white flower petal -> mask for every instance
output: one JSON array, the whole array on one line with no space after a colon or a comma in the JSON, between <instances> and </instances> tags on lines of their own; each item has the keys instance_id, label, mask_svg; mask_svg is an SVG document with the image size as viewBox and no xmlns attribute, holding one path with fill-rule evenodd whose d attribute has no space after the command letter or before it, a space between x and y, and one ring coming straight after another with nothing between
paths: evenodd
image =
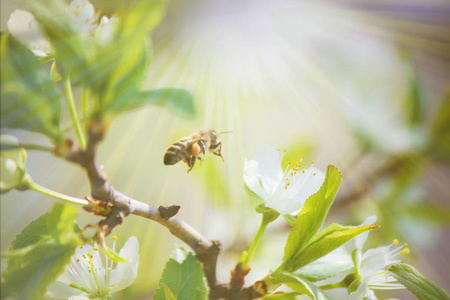
<instances>
[{"instance_id":1,"label":"white flower petal","mask_svg":"<svg viewBox=\"0 0 450 300\"><path fill-rule=\"evenodd\" d=\"M273 194L280 184L283 176L283 173L280 162L280 154L275 147L265 144L261 144L257 149L251 160L258 162L258 168L257 173L260 177L261 183L265 191L270 194Z\"/></svg>"},{"instance_id":2,"label":"white flower petal","mask_svg":"<svg viewBox=\"0 0 450 300\"><path fill-rule=\"evenodd\" d=\"M59 281L55 281L48 286L48 292L47 296L54 298L67 298L83 294L81 290L70 287L69 285L63 282Z\"/></svg>"},{"instance_id":3,"label":"white flower petal","mask_svg":"<svg viewBox=\"0 0 450 300\"><path fill-rule=\"evenodd\" d=\"M295 194L294 199L297 203L300 203L303 207L304 202L312 195L318 192L325 179L325 173L315 167L311 167L305 174L301 174L301 176L307 176L301 184L302 185L298 192Z\"/></svg>"},{"instance_id":4,"label":"white flower petal","mask_svg":"<svg viewBox=\"0 0 450 300\"><path fill-rule=\"evenodd\" d=\"M86 0L73 0L69 5L67 9L67 14L72 17L73 20L80 33L85 33L93 31L97 28L98 24L97 25L98 16L95 12L94 8L90 2Z\"/></svg>"},{"instance_id":5,"label":"white flower petal","mask_svg":"<svg viewBox=\"0 0 450 300\"><path fill-rule=\"evenodd\" d=\"M32 14L24 10L17 9L10 16L7 22L8 31L21 42L26 45L32 50L35 55L40 56L44 56L50 53L51 49L49 42L41 30L38 23Z\"/></svg>"},{"instance_id":6,"label":"white flower petal","mask_svg":"<svg viewBox=\"0 0 450 300\"><path fill-rule=\"evenodd\" d=\"M109 283L111 287L110 293L113 293L123 289L131 285L134 281L137 275L137 271L139 262L139 244L137 238L133 236L129 238L120 251L119 254L120 257L129 260L125 263L118 263L116 267L111 271Z\"/></svg>"},{"instance_id":7,"label":"white flower petal","mask_svg":"<svg viewBox=\"0 0 450 300\"><path fill-rule=\"evenodd\" d=\"M247 187L262 199L267 201L268 197L267 194L262 187L260 181L260 179L257 173L259 164L258 162L254 160L250 160L250 161L245 160L244 167L243 177Z\"/></svg>"},{"instance_id":8,"label":"white flower petal","mask_svg":"<svg viewBox=\"0 0 450 300\"><path fill-rule=\"evenodd\" d=\"M363 279L366 280L374 276L381 270L383 270L386 265L386 256L389 252L389 247L380 247L368 250L363 254L360 269L360 274Z\"/></svg>"},{"instance_id":9,"label":"white flower petal","mask_svg":"<svg viewBox=\"0 0 450 300\"><path fill-rule=\"evenodd\" d=\"M303 204L304 203L299 203L290 198L278 198L278 197L273 199L266 202L265 206L273 209L277 211L281 214L290 214L293 212L298 211L302 208Z\"/></svg>"},{"instance_id":10,"label":"white flower petal","mask_svg":"<svg viewBox=\"0 0 450 300\"><path fill-rule=\"evenodd\" d=\"M114 36L114 32L115 28L114 27L117 22L118 18L116 17L109 18L105 16L103 16L100 21L100 23L96 32L95 33L95 37L100 45L105 45L111 41Z\"/></svg>"},{"instance_id":11,"label":"white flower petal","mask_svg":"<svg viewBox=\"0 0 450 300\"><path fill-rule=\"evenodd\" d=\"M367 231L363 233L354 238L355 243L355 247L358 249L362 249L365 242L368 236L369 232L370 231ZM361 225L368 225L372 224L376 222L376 216L371 216L367 218Z\"/></svg>"},{"instance_id":12,"label":"white flower petal","mask_svg":"<svg viewBox=\"0 0 450 300\"><path fill-rule=\"evenodd\" d=\"M365 296L368 290L367 286L364 281L357 289L355 292L349 294L348 300L362 300Z\"/></svg>"}]
</instances>

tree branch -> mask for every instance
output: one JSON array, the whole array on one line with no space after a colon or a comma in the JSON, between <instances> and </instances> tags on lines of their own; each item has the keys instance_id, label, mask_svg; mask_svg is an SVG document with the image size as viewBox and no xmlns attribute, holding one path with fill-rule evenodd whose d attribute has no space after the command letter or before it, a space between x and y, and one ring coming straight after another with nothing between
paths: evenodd
<instances>
[{"instance_id":1,"label":"tree branch","mask_svg":"<svg viewBox=\"0 0 450 300\"><path fill-rule=\"evenodd\" d=\"M165 227L175 236L187 244L195 253L200 262L202 263L204 272L211 290L210 296L212 300L220 298L217 292L221 289L217 289L216 270L217 260L220 250L220 243L216 241L212 241L206 238L195 229L175 215L178 212L179 206L174 205L167 207L161 206L158 208L131 198L115 190L113 186L109 183L100 165L95 160L95 151L97 143L102 140L104 133L104 128L99 124L90 125L88 145L84 151L70 140L66 140L64 144L54 150L55 155L62 157L69 161L79 165L86 171L91 187L91 193L93 198L108 203L112 208L109 214L98 224L102 232L97 236L101 239L110 234L114 227L121 224L126 216L132 214L146 218L159 223Z\"/></svg>"}]
</instances>

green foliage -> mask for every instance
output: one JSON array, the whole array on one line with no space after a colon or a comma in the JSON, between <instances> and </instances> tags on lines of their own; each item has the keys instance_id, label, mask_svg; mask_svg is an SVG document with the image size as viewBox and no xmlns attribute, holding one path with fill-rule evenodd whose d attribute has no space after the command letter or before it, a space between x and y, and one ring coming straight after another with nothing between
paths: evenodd
<instances>
[{"instance_id":1,"label":"green foliage","mask_svg":"<svg viewBox=\"0 0 450 300\"><path fill-rule=\"evenodd\" d=\"M450 299L450 296L444 290L439 287L434 283L427 279L418 271L412 266L404 263L400 263L398 264L394 264L389 267L389 273L395 278L409 290L416 295L419 299L424 300L439 300Z\"/></svg>"},{"instance_id":2,"label":"green foliage","mask_svg":"<svg viewBox=\"0 0 450 300\"><path fill-rule=\"evenodd\" d=\"M417 72L411 70L409 85L409 89L405 100L405 104L402 106L407 110L407 121L411 126L418 125L423 121L424 103L422 96L421 85Z\"/></svg>"},{"instance_id":3,"label":"green foliage","mask_svg":"<svg viewBox=\"0 0 450 300\"><path fill-rule=\"evenodd\" d=\"M165 299L170 300L176 300L176 298L171 291L167 285L163 284L160 285L163 287L165 295Z\"/></svg>"},{"instance_id":4,"label":"green foliage","mask_svg":"<svg viewBox=\"0 0 450 300\"><path fill-rule=\"evenodd\" d=\"M1 42L1 127L15 128L33 131L44 134L55 142L61 141L63 134L59 127L59 123L61 111L60 96L48 75L38 60L30 50L20 43L13 37L6 33L2 33Z\"/></svg>"},{"instance_id":5,"label":"green foliage","mask_svg":"<svg viewBox=\"0 0 450 300\"><path fill-rule=\"evenodd\" d=\"M272 276L272 280L277 283L282 283L286 285L290 288L298 292L303 294L307 294L311 297L316 300L324 300L328 299L321 289L306 279L298 275L292 273L281 271L283 272L278 272Z\"/></svg>"},{"instance_id":6,"label":"green foliage","mask_svg":"<svg viewBox=\"0 0 450 300\"><path fill-rule=\"evenodd\" d=\"M329 209L336 195L342 180L342 176L338 169L334 165L329 165L327 169L325 180L318 192L307 199L296 221L294 222L293 229L289 235L285 248L285 259L288 260L306 246L306 245L316 233L322 225L325 219Z\"/></svg>"},{"instance_id":7,"label":"green foliage","mask_svg":"<svg viewBox=\"0 0 450 300\"><path fill-rule=\"evenodd\" d=\"M439 204L441 203L425 202L418 203L414 203L410 205L404 205L402 209L404 210L404 215L413 218L417 220L423 220L435 224L446 225L450 224L450 209L449 205Z\"/></svg>"},{"instance_id":8,"label":"green foliage","mask_svg":"<svg viewBox=\"0 0 450 300\"><path fill-rule=\"evenodd\" d=\"M436 111L432 124L430 131L430 141L429 150L436 156L447 161L450 161L450 91L448 91L443 100L440 106Z\"/></svg>"},{"instance_id":9,"label":"green foliage","mask_svg":"<svg viewBox=\"0 0 450 300\"><path fill-rule=\"evenodd\" d=\"M7 257L7 269L3 272L1 281L2 285L2 289L1 294L3 298L7 296L18 296L24 299L41 299L45 293L47 285L54 281L64 270L65 265L68 263L75 250L76 246L82 243L77 233L79 229L75 223L78 212L76 208L69 206L56 203L51 212L45 214L30 223L15 239L8 250Z\"/></svg>"},{"instance_id":10,"label":"green foliage","mask_svg":"<svg viewBox=\"0 0 450 300\"><path fill-rule=\"evenodd\" d=\"M142 82L146 73L148 65L151 59L151 44L147 42L147 35L159 22L164 14L165 6L165 1L154 0L152 1L142 1L129 11L121 15L112 25L112 32L111 36L106 36L95 44L91 61L89 66L92 72L88 82L93 94L97 105L94 109L94 116L101 118L109 114L115 114L118 110L122 111L136 107L133 105L129 106L128 102L137 96Z\"/></svg>"},{"instance_id":11,"label":"green foliage","mask_svg":"<svg viewBox=\"0 0 450 300\"><path fill-rule=\"evenodd\" d=\"M53 54L60 68L61 75L65 78L70 76L73 83L78 84L90 77L90 69L88 66L88 56L92 51L91 43L87 43L80 34L80 30L71 21L66 12L64 2L57 0L20 0L19 3L27 10L32 13L40 24L43 31L50 40L54 52Z\"/></svg>"},{"instance_id":12,"label":"green foliage","mask_svg":"<svg viewBox=\"0 0 450 300\"><path fill-rule=\"evenodd\" d=\"M284 270L292 272L316 260L332 251L358 235L368 230L379 227L375 224L371 225L364 225L355 227L351 226L344 226L337 224L331 224L331 225L317 233L303 248L299 248L293 255L285 259L284 261L277 270Z\"/></svg>"},{"instance_id":13,"label":"green foliage","mask_svg":"<svg viewBox=\"0 0 450 300\"><path fill-rule=\"evenodd\" d=\"M181 89L159 89L141 92L131 99L127 99L127 101L117 102L111 107L111 111L120 112L140 107L146 105L153 105L165 107L174 113L183 117L190 118L195 117L195 108L192 94L185 90Z\"/></svg>"},{"instance_id":14,"label":"green foliage","mask_svg":"<svg viewBox=\"0 0 450 300\"><path fill-rule=\"evenodd\" d=\"M164 300L162 299L170 300L172 296L179 300L196 300L207 299L207 290L206 283L203 277L203 273L201 265L192 253L185 251L182 247L175 250L178 251L184 251L185 258L180 262L173 258L170 258L165 267L160 282L160 286L157 290L154 296L154 300ZM165 290L169 289L170 293ZM171 296L167 296L168 294L172 294Z\"/></svg>"},{"instance_id":15,"label":"green foliage","mask_svg":"<svg viewBox=\"0 0 450 300\"><path fill-rule=\"evenodd\" d=\"M353 268L353 262L350 255L348 254L346 250L341 247L321 258L301 268L295 272L295 275L301 276L303 278L313 282L323 280L338 274L349 270Z\"/></svg>"}]
</instances>

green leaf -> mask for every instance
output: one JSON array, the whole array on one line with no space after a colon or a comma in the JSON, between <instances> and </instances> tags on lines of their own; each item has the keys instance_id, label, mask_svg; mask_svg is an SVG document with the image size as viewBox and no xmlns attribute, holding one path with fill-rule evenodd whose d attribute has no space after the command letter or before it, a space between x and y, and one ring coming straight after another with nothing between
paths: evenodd
<instances>
[{"instance_id":1,"label":"green leaf","mask_svg":"<svg viewBox=\"0 0 450 300\"><path fill-rule=\"evenodd\" d=\"M1 40L1 127L16 128L32 131L44 134L56 142L61 141L63 134L59 126L61 110L60 96L49 76L38 60L30 50L20 43L12 36L6 33L2 33Z\"/></svg>"},{"instance_id":2,"label":"green leaf","mask_svg":"<svg viewBox=\"0 0 450 300\"><path fill-rule=\"evenodd\" d=\"M307 245L295 253L289 258L284 261L277 270L285 270L291 272L295 271L327 254L345 243L356 236L368 230L380 227L376 224L357 226L358 227L348 226L344 226L337 224L332 224L318 233L317 233L310 241Z\"/></svg>"},{"instance_id":3,"label":"green leaf","mask_svg":"<svg viewBox=\"0 0 450 300\"><path fill-rule=\"evenodd\" d=\"M433 118L430 131L430 139L429 148L430 152L438 157L447 161L450 161L450 91L448 91L445 96L442 102L437 109Z\"/></svg>"},{"instance_id":4,"label":"green leaf","mask_svg":"<svg viewBox=\"0 0 450 300\"><path fill-rule=\"evenodd\" d=\"M171 257L168 262L167 262L160 281L160 286L157 290L154 296L154 300L172 299L166 295L164 284L169 289L174 297L178 300L196 300L207 299L207 290L206 283L203 277L203 273L201 265L192 253L186 251L182 248L179 248L175 251L183 251L186 256L184 260L180 262Z\"/></svg>"},{"instance_id":5,"label":"green leaf","mask_svg":"<svg viewBox=\"0 0 450 300\"><path fill-rule=\"evenodd\" d=\"M315 261L301 268L295 272L295 275L301 276L303 278L313 282L323 280L349 270L353 268L353 263L351 255L342 247L340 247Z\"/></svg>"},{"instance_id":6,"label":"green leaf","mask_svg":"<svg viewBox=\"0 0 450 300\"><path fill-rule=\"evenodd\" d=\"M100 246L105 255L110 259L115 262L119 262L123 263L127 262L127 260L120 257L118 254L108 247L107 247L106 243L102 243L104 244L100 244Z\"/></svg>"},{"instance_id":7,"label":"green leaf","mask_svg":"<svg viewBox=\"0 0 450 300\"><path fill-rule=\"evenodd\" d=\"M70 77L73 84L79 84L86 81L86 79L91 77L88 65L89 56L92 52L92 44L89 40L89 35L80 35L80 29L75 24L66 12L64 2L57 0L19 0L20 5L33 14L39 23L42 30L50 40L53 51L53 55L58 64L59 70L63 77Z\"/></svg>"},{"instance_id":8,"label":"green leaf","mask_svg":"<svg viewBox=\"0 0 450 300\"><path fill-rule=\"evenodd\" d=\"M286 261L305 247L305 246L316 233L322 225L325 219L329 209L334 200L342 180L342 176L339 170L334 165L330 165L329 164L324 182L318 192L307 199L297 219L294 223L293 228L289 235L284 252Z\"/></svg>"},{"instance_id":9,"label":"green leaf","mask_svg":"<svg viewBox=\"0 0 450 300\"><path fill-rule=\"evenodd\" d=\"M411 67L411 72L409 82L409 88L408 93L404 102L403 108L407 110L407 121L410 126L419 125L423 121L424 101L422 96L421 85L417 72Z\"/></svg>"},{"instance_id":10,"label":"green leaf","mask_svg":"<svg viewBox=\"0 0 450 300\"><path fill-rule=\"evenodd\" d=\"M93 99L97 99L97 104L94 108L94 115L101 118L109 114L117 114L118 111L126 110L128 102L137 95L146 72L149 62L149 50L144 36L139 39L131 39L119 40L115 43L111 43L108 47L102 47L97 50L98 54L95 61L92 64L93 73L91 83L91 90L94 95Z\"/></svg>"},{"instance_id":11,"label":"green leaf","mask_svg":"<svg viewBox=\"0 0 450 300\"><path fill-rule=\"evenodd\" d=\"M147 105L155 105L167 108L170 111L183 117L190 118L195 117L195 109L192 93L182 89L159 89L141 92L133 98L120 102L115 102L111 109L112 111L121 112Z\"/></svg>"},{"instance_id":12,"label":"green leaf","mask_svg":"<svg viewBox=\"0 0 450 300\"><path fill-rule=\"evenodd\" d=\"M416 295L419 299L424 300L437 300L450 299L448 293L439 287L434 283L426 278L417 270L412 266L407 264L401 263L391 265L388 272L409 290Z\"/></svg>"},{"instance_id":13,"label":"green leaf","mask_svg":"<svg viewBox=\"0 0 450 300\"><path fill-rule=\"evenodd\" d=\"M160 285L163 287L165 295L165 299L170 300L177 300L176 298L171 291L167 285L163 284Z\"/></svg>"},{"instance_id":14,"label":"green leaf","mask_svg":"<svg viewBox=\"0 0 450 300\"><path fill-rule=\"evenodd\" d=\"M62 80L62 76L61 75L58 71L56 67L56 63L55 60L52 64L50 74L50 78L53 82L57 82Z\"/></svg>"},{"instance_id":15,"label":"green leaf","mask_svg":"<svg viewBox=\"0 0 450 300\"><path fill-rule=\"evenodd\" d=\"M16 296L23 299L41 299L45 293L47 285L54 281L64 270L66 264L68 263L76 248L81 242L76 233L77 228L74 222L78 212L76 208L66 205L58 204L53 207L52 211L43 215L29 224L15 239L8 250L7 259L7 266L5 270L2 274L1 282L2 286L1 294L2 298L9 296Z\"/></svg>"},{"instance_id":16,"label":"green leaf","mask_svg":"<svg viewBox=\"0 0 450 300\"><path fill-rule=\"evenodd\" d=\"M307 294L311 297L316 300L324 300L328 299L327 297L321 289L306 279L302 277L292 273L282 271L278 272L272 274L272 279L275 283L284 284L290 288L300 293Z\"/></svg>"},{"instance_id":17,"label":"green leaf","mask_svg":"<svg viewBox=\"0 0 450 300\"><path fill-rule=\"evenodd\" d=\"M90 63L90 67L92 71L89 83L95 99L97 103L93 113L94 117L103 118L137 107L133 100L138 94L152 56L152 45L146 41L149 33L159 22L164 14L166 1L154 0L148 1L142 1L128 12L124 12L112 25L112 34L109 40L97 43L93 50L94 55Z\"/></svg>"}]
</instances>

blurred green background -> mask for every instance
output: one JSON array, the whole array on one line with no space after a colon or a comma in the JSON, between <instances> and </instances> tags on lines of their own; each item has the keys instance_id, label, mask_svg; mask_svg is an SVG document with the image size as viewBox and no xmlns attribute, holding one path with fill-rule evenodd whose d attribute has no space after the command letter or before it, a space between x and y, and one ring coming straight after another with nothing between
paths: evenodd
<instances>
[{"instance_id":1,"label":"blurred green background","mask_svg":"<svg viewBox=\"0 0 450 300\"><path fill-rule=\"evenodd\" d=\"M260 202L245 192L242 172L245 158L249 159L262 142L287 150L287 160L314 160L323 171L330 162L342 171L344 180L327 222L355 225L371 215L377 215L381 228L371 233L370 246L388 245L395 238L409 243L412 253L406 261L413 264L426 276L444 288L449 287L450 195L450 97L448 92L450 80L450 5L448 1L255 1L181 1L170 1L166 17L153 34L154 58L143 88L185 88L194 94L196 113L194 118L157 107L149 107L124 114L115 120L98 152L98 159L116 189L134 198L152 205L182 205L178 215L207 237L222 242L223 250L219 258L218 279L225 283L241 252L248 247L259 225L260 217L253 209ZM139 237L141 259L137 280L131 287L116 295L113 299L148 299L154 291L174 244L182 245L163 227L146 219L131 216L112 232L122 244L131 234ZM90 192L88 182L81 169L45 153L28 151L27 169L37 183L63 193L82 198ZM186 165L163 166L162 157L172 143L194 131L207 128L232 132L221 135L225 163L211 155L188 174ZM14 237L31 221L50 209L54 201L31 191L24 192L12 191L1 197L1 251L6 251ZM289 230L281 219L270 226L255 260L250 262L252 269L247 278L247 284L257 280L278 265ZM25 142L50 143L40 135L15 130L1 132L13 134ZM124 3L103 0L91 2L105 14L113 14ZM5 30L9 14L16 8L12 1L1 1L1 30ZM100 221L97 217L81 212L79 222L83 225ZM388 294L403 299L415 299L408 291ZM70 123L69 115L64 115L62 125Z\"/></svg>"}]
</instances>

